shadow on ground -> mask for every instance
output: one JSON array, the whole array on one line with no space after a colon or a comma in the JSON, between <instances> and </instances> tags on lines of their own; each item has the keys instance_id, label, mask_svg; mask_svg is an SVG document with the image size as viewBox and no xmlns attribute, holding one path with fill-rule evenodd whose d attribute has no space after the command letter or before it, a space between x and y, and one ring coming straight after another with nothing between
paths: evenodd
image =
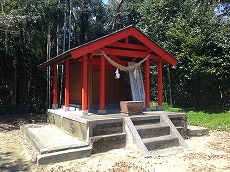
<instances>
[{"instance_id":1,"label":"shadow on ground","mask_svg":"<svg viewBox=\"0 0 230 172\"><path fill-rule=\"evenodd\" d=\"M12 152L0 152L0 171L7 171L11 172L18 171L29 171L30 169L30 165L29 163L24 161L21 159L16 159L16 160L9 157L12 157Z\"/></svg>"},{"instance_id":2,"label":"shadow on ground","mask_svg":"<svg viewBox=\"0 0 230 172\"><path fill-rule=\"evenodd\" d=\"M0 131L10 131L15 130L20 128L20 125L26 124L39 123L45 123L47 118L46 115L47 114L10 114L6 115L1 115L0 118Z\"/></svg>"}]
</instances>

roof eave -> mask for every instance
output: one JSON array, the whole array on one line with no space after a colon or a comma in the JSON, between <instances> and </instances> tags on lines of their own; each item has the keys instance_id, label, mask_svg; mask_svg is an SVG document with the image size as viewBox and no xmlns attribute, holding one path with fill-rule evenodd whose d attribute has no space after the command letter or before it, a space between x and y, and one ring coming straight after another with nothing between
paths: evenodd
<instances>
[{"instance_id":1,"label":"roof eave","mask_svg":"<svg viewBox=\"0 0 230 172\"><path fill-rule=\"evenodd\" d=\"M176 66L178 62L178 60L167 51L163 49L163 48L153 41L142 32L140 30L133 26L129 26L127 27L119 30L112 33L99 38L79 46L65 52L37 66L41 69L45 68L56 63L59 63L63 61L68 58L77 58L85 54L90 53L85 51L90 49L90 50L102 48L104 44L107 43L111 43L115 41L115 42L123 36L121 35L131 36L131 35L135 37L143 43L149 48L160 56L167 62L174 66ZM109 37L113 38L111 41L107 38ZM100 44L102 47L99 47L99 42ZM116 37L112 36L116 34ZM88 46L92 44L93 46ZM102 39L103 40L105 41L103 43Z\"/></svg>"},{"instance_id":2,"label":"roof eave","mask_svg":"<svg viewBox=\"0 0 230 172\"><path fill-rule=\"evenodd\" d=\"M39 65L38 66L39 69L42 69L47 68L47 67L57 63L59 63L65 60L66 60L66 59L71 57L71 54L68 52L64 52L66 53L63 53L49 60L48 60L45 62Z\"/></svg>"}]
</instances>

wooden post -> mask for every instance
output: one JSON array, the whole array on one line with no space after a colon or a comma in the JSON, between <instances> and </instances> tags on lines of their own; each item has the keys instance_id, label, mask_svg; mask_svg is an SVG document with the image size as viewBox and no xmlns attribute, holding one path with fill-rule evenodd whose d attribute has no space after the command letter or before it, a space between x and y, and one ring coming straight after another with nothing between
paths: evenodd
<instances>
[{"instance_id":1,"label":"wooden post","mask_svg":"<svg viewBox=\"0 0 230 172\"><path fill-rule=\"evenodd\" d=\"M53 109L57 109L58 107L57 92L57 88L58 90L57 86L58 88L57 83L57 64L54 64L53 67L53 102L52 107Z\"/></svg>"},{"instance_id":2,"label":"wooden post","mask_svg":"<svg viewBox=\"0 0 230 172\"><path fill-rule=\"evenodd\" d=\"M92 71L93 73L92 68L92 58L89 58L88 61L88 108L89 110L92 109L92 76L93 75Z\"/></svg>"},{"instance_id":3,"label":"wooden post","mask_svg":"<svg viewBox=\"0 0 230 172\"><path fill-rule=\"evenodd\" d=\"M98 114L106 114L105 105L105 59L101 54L100 59L100 63L101 61L100 68L100 110L98 110Z\"/></svg>"},{"instance_id":4,"label":"wooden post","mask_svg":"<svg viewBox=\"0 0 230 172\"><path fill-rule=\"evenodd\" d=\"M162 59L161 57L158 61L158 106L155 108L158 110L163 110L162 103L162 86L163 88L162 83L163 85L162 78L163 78L162 73Z\"/></svg>"},{"instance_id":5,"label":"wooden post","mask_svg":"<svg viewBox=\"0 0 230 172\"><path fill-rule=\"evenodd\" d=\"M149 111L151 110L150 107L150 62L149 58L148 58L145 63L145 103L146 109L144 110Z\"/></svg>"},{"instance_id":6,"label":"wooden post","mask_svg":"<svg viewBox=\"0 0 230 172\"><path fill-rule=\"evenodd\" d=\"M65 62L65 111L69 111L69 59L66 59Z\"/></svg>"},{"instance_id":7,"label":"wooden post","mask_svg":"<svg viewBox=\"0 0 230 172\"><path fill-rule=\"evenodd\" d=\"M82 61L82 66L83 64L82 69L82 109L84 113L87 113L88 108L87 107L88 96L87 93L87 83L88 79L87 74L88 71L87 66L87 55L84 55Z\"/></svg>"}]
</instances>

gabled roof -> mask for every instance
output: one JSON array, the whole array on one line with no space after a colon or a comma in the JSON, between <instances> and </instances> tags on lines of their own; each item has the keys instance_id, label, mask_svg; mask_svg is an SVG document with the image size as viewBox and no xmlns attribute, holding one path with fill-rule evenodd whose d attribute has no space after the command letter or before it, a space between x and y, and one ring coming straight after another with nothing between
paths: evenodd
<instances>
[{"instance_id":1,"label":"gabled roof","mask_svg":"<svg viewBox=\"0 0 230 172\"><path fill-rule=\"evenodd\" d=\"M149 38L142 32L133 26L130 26L112 33L82 45L74 48L63 53L45 62L38 67L40 68L44 68L54 64L59 63L69 58L78 58L84 55L91 53L96 52L101 49L106 52L106 50L113 55L122 56L123 54L127 57L129 56L137 58L143 58L149 53L150 53L156 57L160 57L166 62L174 66L177 64L177 60L169 53L154 42Z\"/></svg>"}]
</instances>

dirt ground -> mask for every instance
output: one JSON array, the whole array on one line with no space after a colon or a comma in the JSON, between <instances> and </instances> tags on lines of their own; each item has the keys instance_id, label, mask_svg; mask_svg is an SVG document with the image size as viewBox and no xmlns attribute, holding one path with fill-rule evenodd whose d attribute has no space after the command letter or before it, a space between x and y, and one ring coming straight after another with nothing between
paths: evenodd
<instances>
[{"instance_id":1,"label":"dirt ground","mask_svg":"<svg viewBox=\"0 0 230 172\"><path fill-rule=\"evenodd\" d=\"M217 171L221 172L226 171L230 172L230 132L218 131L210 131L209 136L195 137L190 138L186 141L191 148L191 150L178 153L178 154L165 157L145 158L138 153L129 149L120 149L114 150L104 153L93 155L91 157L70 161L47 165L41 165L39 166L35 164L35 157L33 149L27 141L21 134L19 130L19 125L23 123L30 123L45 122L45 115L35 116L31 114L23 117L19 116L0 116L0 171L45 171L59 172L60 171L74 171L85 172L83 171L98 172L104 171L113 172L137 172L135 171L142 172L149 171L151 172L158 171L162 172L167 171L197 171L212 172Z\"/></svg>"}]
</instances>

